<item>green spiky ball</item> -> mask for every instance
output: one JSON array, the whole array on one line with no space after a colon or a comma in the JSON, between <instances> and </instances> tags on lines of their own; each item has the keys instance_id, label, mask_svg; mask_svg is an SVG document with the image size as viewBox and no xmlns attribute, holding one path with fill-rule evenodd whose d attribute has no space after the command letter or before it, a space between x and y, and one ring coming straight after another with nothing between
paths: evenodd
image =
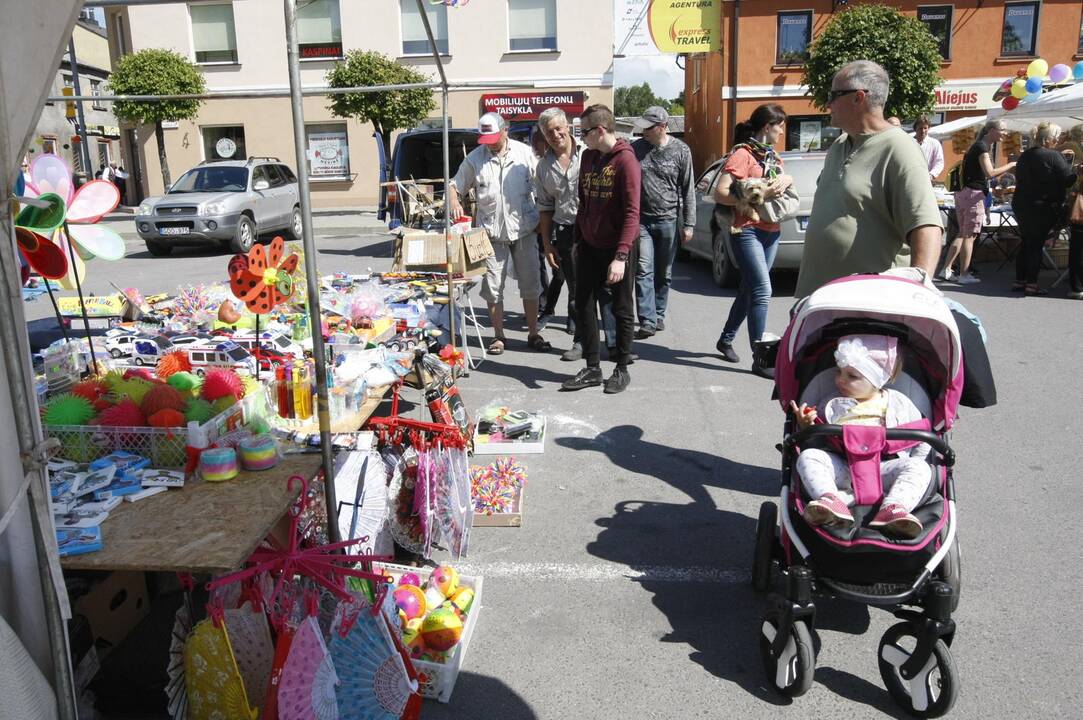
<instances>
[{"instance_id":1,"label":"green spiky ball","mask_svg":"<svg viewBox=\"0 0 1083 720\"><path fill-rule=\"evenodd\" d=\"M201 379L197 375L187 372L178 372L169 376L167 383L180 392L194 394L198 391L201 385Z\"/></svg>"},{"instance_id":2,"label":"green spiky ball","mask_svg":"<svg viewBox=\"0 0 1083 720\"><path fill-rule=\"evenodd\" d=\"M212 404L200 398L194 398L188 402L185 411L185 417L188 422L194 422L203 423L211 419L215 414Z\"/></svg>"},{"instance_id":3,"label":"green spiky ball","mask_svg":"<svg viewBox=\"0 0 1083 720\"><path fill-rule=\"evenodd\" d=\"M46 425L85 425L97 414L90 401L81 396L65 393L48 401L44 407L43 420Z\"/></svg>"},{"instance_id":4,"label":"green spiky ball","mask_svg":"<svg viewBox=\"0 0 1083 720\"><path fill-rule=\"evenodd\" d=\"M211 405L215 416L231 408L237 403L236 398L231 395L226 395L215 400Z\"/></svg>"},{"instance_id":5,"label":"green spiky ball","mask_svg":"<svg viewBox=\"0 0 1083 720\"><path fill-rule=\"evenodd\" d=\"M153 384L145 380L134 378L126 380L122 380L113 386L113 395L119 399L129 398L138 405L142 403L144 396L152 389Z\"/></svg>"}]
</instances>

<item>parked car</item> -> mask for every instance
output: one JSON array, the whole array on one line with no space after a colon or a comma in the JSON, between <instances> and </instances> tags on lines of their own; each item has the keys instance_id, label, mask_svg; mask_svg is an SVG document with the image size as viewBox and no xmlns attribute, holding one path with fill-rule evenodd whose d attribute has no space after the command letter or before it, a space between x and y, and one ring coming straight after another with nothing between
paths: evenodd
<instances>
[{"instance_id":1,"label":"parked car","mask_svg":"<svg viewBox=\"0 0 1083 720\"><path fill-rule=\"evenodd\" d=\"M301 238L302 227L297 178L291 169L276 158L251 157L246 160L224 160L205 162L182 175L163 196L148 198L138 208L135 219L137 231L153 256L169 256L174 246L220 244L235 252L247 252L260 235L274 231L284 231L294 238Z\"/></svg>"},{"instance_id":2,"label":"parked car","mask_svg":"<svg viewBox=\"0 0 1083 720\"><path fill-rule=\"evenodd\" d=\"M728 222L719 223L715 217L714 192L724 160L717 160L701 175L696 185L697 205L697 218L692 240L684 248L690 255L711 261L713 281L721 287L735 287L739 281L739 268L734 259L730 244L730 226ZM799 270L803 251L804 237L819 176L823 169L826 152L780 152L785 166L785 172L794 178L794 184L800 198L798 215L781 223L780 243L773 267L777 270Z\"/></svg>"},{"instance_id":3,"label":"parked car","mask_svg":"<svg viewBox=\"0 0 1083 720\"><path fill-rule=\"evenodd\" d=\"M403 223L403 211L397 187L383 184L397 180L438 180L438 185L442 185L443 171L442 129L416 129L401 133L396 140L389 165L383 155L383 145L378 134L376 138L381 168L378 219L387 221L392 231ZM449 153L449 176L454 177L462 161L468 153L477 147L478 130L473 129L448 129ZM535 123L530 122L510 123L508 135L514 139L529 143L530 135Z\"/></svg>"}]
</instances>

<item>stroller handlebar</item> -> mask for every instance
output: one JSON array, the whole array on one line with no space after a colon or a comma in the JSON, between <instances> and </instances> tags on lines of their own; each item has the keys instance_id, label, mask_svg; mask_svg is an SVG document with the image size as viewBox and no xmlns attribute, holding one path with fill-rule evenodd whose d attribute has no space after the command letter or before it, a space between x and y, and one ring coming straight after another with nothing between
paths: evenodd
<instances>
[{"instance_id":1,"label":"stroller handlebar","mask_svg":"<svg viewBox=\"0 0 1083 720\"><path fill-rule=\"evenodd\" d=\"M955 460L955 454L946 439L931 431L907 429L886 429L886 440L927 442L942 458L945 465L951 467ZM783 444L788 448L803 445L812 437L843 437L843 425L821 424L815 424L786 436Z\"/></svg>"}]
</instances>

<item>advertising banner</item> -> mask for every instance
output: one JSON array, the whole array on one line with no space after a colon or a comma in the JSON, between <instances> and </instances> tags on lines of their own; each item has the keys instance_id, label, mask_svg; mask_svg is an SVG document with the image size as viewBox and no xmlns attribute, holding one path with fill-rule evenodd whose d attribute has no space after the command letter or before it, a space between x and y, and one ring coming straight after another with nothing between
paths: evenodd
<instances>
[{"instance_id":1,"label":"advertising banner","mask_svg":"<svg viewBox=\"0 0 1083 720\"><path fill-rule=\"evenodd\" d=\"M551 107L559 107L571 118L581 114L585 106L584 92L579 91L504 93L482 94L479 108L482 114L489 112L499 113L508 121L526 121L537 120L541 112Z\"/></svg>"},{"instance_id":2,"label":"advertising banner","mask_svg":"<svg viewBox=\"0 0 1083 720\"><path fill-rule=\"evenodd\" d=\"M314 177L345 177L349 174L347 133L344 131L312 132L308 134L308 153L310 164L310 175Z\"/></svg>"},{"instance_id":3,"label":"advertising banner","mask_svg":"<svg viewBox=\"0 0 1083 720\"><path fill-rule=\"evenodd\" d=\"M721 0L614 0L614 55L620 57L645 56L664 54L709 52L721 49Z\"/></svg>"}]
</instances>

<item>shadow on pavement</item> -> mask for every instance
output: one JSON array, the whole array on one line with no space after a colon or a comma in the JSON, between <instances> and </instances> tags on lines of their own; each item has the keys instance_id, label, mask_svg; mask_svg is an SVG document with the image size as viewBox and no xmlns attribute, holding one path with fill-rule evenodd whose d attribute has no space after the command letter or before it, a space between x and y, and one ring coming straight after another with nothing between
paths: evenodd
<instances>
[{"instance_id":1,"label":"shadow on pavement","mask_svg":"<svg viewBox=\"0 0 1083 720\"><path fill-rule=\"evenodd\" d=\"M903 711L891 698L886 689L850 673L830 667L816 667L815 682L822 685L840 698L870 706L886 716L902 720L913 716ZM869 661L876 664L876 644L872 644Z\"/></svg>"},{"instance_id":2,"label":"shadow on pavement","mask_svg":"<svg viewBox=\"0 0 1083 720\"><path fill-rule=\"evenodd\" d=\"M483 717L505 720L534 720L539 717L525 700L503 682L495 678L464 671L458 677L451 702L447 704L429 700L424 703L423 718L446 718L450 720L461 720L465 717ZM464 714L463 708L485 709L481 715L470 713Z\"/></svg>"}]
</instances>

